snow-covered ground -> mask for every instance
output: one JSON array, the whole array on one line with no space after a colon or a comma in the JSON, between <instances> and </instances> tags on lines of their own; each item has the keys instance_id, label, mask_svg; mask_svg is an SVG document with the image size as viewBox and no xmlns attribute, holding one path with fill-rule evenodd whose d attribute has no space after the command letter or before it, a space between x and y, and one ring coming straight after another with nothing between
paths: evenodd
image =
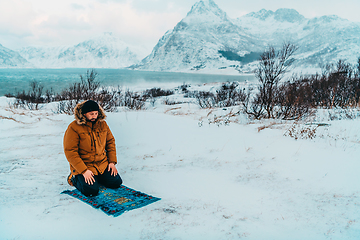
<instances>
[{"instance_id":1,"label":"snow-covered ground","mask_svg":"<svg viewBox=\"0 0 360 240\"><path fill-rule=\"evenodd\" d=\"M33 111L9 108L10 98L0 97L0 239L173 239L247 239L251 240L328 239L358 239L360 235L360 134L360 118L331 120L327 111L321 111L309 121L299 123L269 120L250 121L243 114L228 118L230 123L219 122L211 123L214 119L224 119L231 111L236 112L238 108L216 109L201 109L189 99L183 99L180 94L168 98L186 103L165 106L160 99L146 110L132 111L120 108L118 112L108 113L107 121L116 139L118 158L118 168L125 185L163 199L141 209L133 210L115 218L107 215L67 195L60 194L63 190L72 188L65 181L70 170L62 148L63 133L74 117L54 113L57 104L48 104L38 111ZM300 139L302 132L315 132L315 138ZM332 112L332 118L346 115L342 113ZM323 123L314 131L314 122ZM298 136L297 140L289 135Z\"/></svg>"}]
</instances>

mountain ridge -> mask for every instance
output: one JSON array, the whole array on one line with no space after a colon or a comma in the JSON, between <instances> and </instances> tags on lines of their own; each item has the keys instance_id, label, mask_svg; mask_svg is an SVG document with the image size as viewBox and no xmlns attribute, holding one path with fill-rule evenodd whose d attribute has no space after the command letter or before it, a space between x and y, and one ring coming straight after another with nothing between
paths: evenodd
<instances>
[{"instance_id":1,"label":"mountain ridge","mask_svg":"<svg viewBox=\"0 0 360 240\"><path fill-rule=\"evenodd\" d=\"M72 46L56 47L28 47L22 48L17 52L21 55L35 66L40 66L43 68L75 67L110 68L123 68L139 62L146 55L141 52L146 50L125 43L110 32L106 32L102 34L79 43Z\"/></svg>"},{"instance_id":2,"label":"mountain ridge","mask_svg":"<svg viewBox=\"0 0 360 240\"><path fill-rule=\"evenodd\" d=\"M256 66L256 57L269 46L279 47L285 42L292 42L300 47L295 56L295 67L301 68L320 69L322 65L336 61L341 58L355 64L360 54L360 25L332 15L308 19L295 10L282 8L274 11L263 9L257 12L250 13L237 19L231 19L226 16L221 18L206 19L200 16L208 13L204 10L198 11L198 16L192 16L198 7L206 5L201 1L194 5L188 14L170 31L166 33L166 37L177 44L173 46L177 51L166 47L169 43L163 39L156 45L151 55L142 60L141 64L132 66L132 69L162 71L211 71L215 69L219 72L229 71L234 73L239 72L245 73L252 72ZM216 4L211 0L212 8L207 8L208 12L221 12ZM207 54L199 55L199 48L203 52L211 53L211 59ZM184 61L184 55L192 55L190 61ZM179 62L166 61L169 56ZM181 37L180 31L186 38ZM216 45L212 39L216 39ZM225 35L226 40L222 39ZM179 61L183 62L180 66Z\"/></svg>"},{"instance_id":3,"label":"mountain ridge","mask_svg":"<svg viewBox=\"0 0 360 240\"><path fill-rule=\"evenodd\" d=\"M341 58L355 64L360 54L360 23L355 23L334 15L329 15L308 19L294 9L281 8L275 11L262 9L232 20L213 0L201 0L194 4L184 18L162 36L151 51L140 50L123 42L110 33L105 33L101 36L92 38L72 46L48 48L42 48L30 47L19 50L20 54L27 62L15 57L11 65L19 68L23 65L49 67L91 67L122 68L127 67L131 69L155 71L195 72L235 73L248 73L253 71L256 66L256 58L270 45L278 48L285 42L292 42L300 47L295 56L295 66L303 68L318 68L323 64L333 62Z\"/></svg>"},{"instance_id":4,"label":"mountain ridge","mask_svg":"<svg viewBox=\"0 0 360 240\"><path fill-rule=\"evenodd\" d=\"M140 64L131 66L132 69L162 71L189 71L198 70L215 67L219 64L226 66L234 63L228 60L223 53L234 52L231 56L239 56L249 53L253 50L261 50L257 46L261 43L255 43L254 37L250 36L242 30L240 26L235 25L219 7L211 0L206 1L201 1L195 4L187 15L171 30L166 33L159 41L149 56L142 60ZM208 15L214 16L209 20ZM239 53L236 49L242 49Z\"/></svg>"},{"instance_id":5,"label":"mountain ridge","mask_svg":"<svg viewBox=\"0 0 360 240\"><path fill-rule=\"evenodd\" d=\"M221 9L218 6L213 0L201 0L193 5L190 11L188 12L186 17L190 17L194 15L196 16L203 15L207 15L207 17L211 17L211 15L217 16L218 17L222 19L227 19L227 14Z\"/></svg>"},{"instance_id":6,"label":"mountain ridge","mask_svg":"<svg viewBox=\"0 0 360 240\"><path fill-rule=\"evenodd\" d=\"M32 67L32 65L24 58L17 52L12 50L5 47L0 44L0 68L5 68L24 67Z\"/></svg>"},{"instance_id":7,"label":"mountain ridge","mask_svg":"<svg viewBox=\"0 0 360 240\"><path fill-rule=\"evenodd\" d=\"M257 12L253 12L246 15L248 17L252 17L257 18L264 21L272 16L275 20L280 21L285 21L293 23L296 22L301 22L307 19L297 11L294 9L280 8L274 12L270 10L261 9L261 10Z\"/></svg>"}]
</instances>

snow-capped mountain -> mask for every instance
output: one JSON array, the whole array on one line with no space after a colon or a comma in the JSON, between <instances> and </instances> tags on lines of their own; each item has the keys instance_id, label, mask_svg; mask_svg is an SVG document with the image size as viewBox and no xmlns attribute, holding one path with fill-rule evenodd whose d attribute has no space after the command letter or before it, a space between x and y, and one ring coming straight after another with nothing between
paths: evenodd
<instances>
[{"instance_id":1,"label":"snow-capped mountain","mask_svg":"<svg viewBox=\"0 0 360 240\"><path fill-rule=\"evenodd\" d=\"M360 55L360 24L351 22L345 19L340 18L336 16L324 16L317 18L307 19L301 15L296 11L292 9L280 9L275 12L263 10L256 13L251 13L235 20L236 24L243 27L245 30L254 36L263 40L268 45L280 46L283 42L290 41L296 44L299 48L296 55L297 61L296 65L306 67L319 67L324 64L334 62L340 59L344 59L351 63L355 63Z\"/></svg>"},{"instance_id":2,"label":"snow-capped mountain","mask_svg":"<svg viewBox=\"0 0 360 240\"><path fill-rule=\"evenodd\" d=\"M150 54L146 56L150 51L146 49L128 45L110 33L104 34L73 46L61 47L30 47L22 48L19 52L23 59L13 51L0 49L0 66L24 67L29 66L44 68L61 68L66 67L93 68L118 68L129 67L133 69L156 71L166 71L189 72L194 71L220 73L252 72L256 66L256 61L261 53L270 45L278 48L285 42L295 43L299 48L295 56L295 67L317 69L327 63L333 63L340 59L346 60L350 63L355 64L360 56L360 23L356 23L334 16L324 16L310 19L306 18L293 9L279 9L275 12L263 9L257 12L250 13L237 19L232 19L211 0L201 0L194 4L188 13L177 25L162 36Z\"/></svg>"},{"instance_id":3,"label":"snow-capped mountain","mask_svg":"<svg viewBox=\"0 0 360 240\"><path fill-rule=\"evenodd\" d=\"M360 24L351 22L345 19L342 19L336 16L324 16L319 18L309 19L304 29L309 34L299 39L298 44L300 48L299 50L300 54L306 56L300 61L309 64L324 64L335 61L339 59L344 59L351 63L355 64L360 56Z\"/></svg>"},{"instance_id":4,"label":"snow-capped mountain","mask_svg":"<svg viewBox=\"0 0 360 240\"><path fill-rule=\"evenodd\" d=\"M245 59L245 55L255 51L261 51L263 44L257 38L244 31L241 26L235 25L229 18L226 13L219 8L213 0L202 0L194 5L186 17L177 24L173 30L169 31L162 37L154 48L151 54L147 57L138 65L131 67L137 69L161 71L173 71L209 69L223 67L227 67L231 65L235 68L238 60Z\"/></svg>"},{"instance_id":5,"label":"snow-capped mountain","mask_svg":"<svg viewBox=\"0 0 360 240\"><path fill-rule=\"evenodd\" d=\"M237 19L230 19L216 4L213 0L201 0L195 4L185 18L178 23L173 30L167 32L159 41L149 56L144 59L139 65L132 66L131 68L160 71L190 71L194 70L215 71L233 71L248 72L253 70L260 53L264 51L268 45L279 47L285 42L295 43L299 48L294 57L297 59L295 66L303 68L319 68L322 64L329 63L342 59L354 64L360 55L360 24L351 22L336 16L326 16L310 19L306 18L293 9L280 9L274 12L263 9L255 13L251 13Z\"/></svg>"},{"instance_id":6,"label":"snow-capped mountain","mask_svg":"<svg viewBox=\"0 0 360 240\"><path fill-rule=\"evenodd\" d=\"M279 9L275 12L263 9L258 12L254 13L250 13L240 18L233 20L236 25L240 26L247 32L255 37L259 38L267 45L277 45L284 41L293 41L299 39L304 33L303 29L306 24L307 20L295 10L291 9Z\"/></svg>"},{"instance_id":7,"label":"snow-capped mountain","mask_svg":"<svg viewBox=\"0 0 360 240\"><path fill-rule=\"evenodd\" d=\"M22 67L29 67L32 65L18 53L5 47L0 44L0 68Z\"/></svg>"},{"instance_id":8,"label":"snow-capped mountain","mask_svg":"<svg viewBox=\"0 0 360 240\"><path fill-rule=\"evenodd\" d=\"M20 49L19 53L30 62L37 67L46 68L63 68L68 67L91 68L123 68L139 62L143 56L144 58L143 50L138 47L133 47L125 43L111 33L104 33L103 35L96 37L73 46L67 47L28 47Z\"/></svg>"}]
</instances>

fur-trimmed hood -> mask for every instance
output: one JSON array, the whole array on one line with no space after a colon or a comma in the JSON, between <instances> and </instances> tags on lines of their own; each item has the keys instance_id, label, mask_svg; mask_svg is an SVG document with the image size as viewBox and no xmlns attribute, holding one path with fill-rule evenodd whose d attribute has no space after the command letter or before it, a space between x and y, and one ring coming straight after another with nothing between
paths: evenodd
<instances>
[{"instance_id":1,"label":"fur-trimmed hood","mask_svg":"<svg viewBox=\"0 0 360 240\"><path fill-rule=\"evenodd\" d=\"M75 119L77 123L77 124L81 125L86 124L86 118L82 113L81 108L82 110L82 107L86 101L84 101L82 102L77 104L75 108L74 109L74 113ZM106 116L104 109L99 105L98 121L100 121L105 120Z\"/></svg>"}]
</instances>

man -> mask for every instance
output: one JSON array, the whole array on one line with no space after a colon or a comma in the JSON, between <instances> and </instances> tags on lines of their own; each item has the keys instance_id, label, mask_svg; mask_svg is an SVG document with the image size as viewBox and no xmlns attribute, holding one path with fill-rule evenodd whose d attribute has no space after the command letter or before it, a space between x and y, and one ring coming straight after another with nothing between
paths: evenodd
<instances>
[{"instance_id":1,"label":"man","mask_svg":"<svg viewBox=\"0 0 360 240\"><path fill-rule=\"evenodd\" d=\"M117 162L115 140L105 120L106 115L103 109L94 101L89 100L76 105L74 111L75 119L68 127L64 136L64 152L69 163L71 172L68 178L68 184L74 186L86 196L94 196L98 194L99 188L99 184L109 188L118 188L123 183L115 166Z\"/></svg>"}]
</instances>

